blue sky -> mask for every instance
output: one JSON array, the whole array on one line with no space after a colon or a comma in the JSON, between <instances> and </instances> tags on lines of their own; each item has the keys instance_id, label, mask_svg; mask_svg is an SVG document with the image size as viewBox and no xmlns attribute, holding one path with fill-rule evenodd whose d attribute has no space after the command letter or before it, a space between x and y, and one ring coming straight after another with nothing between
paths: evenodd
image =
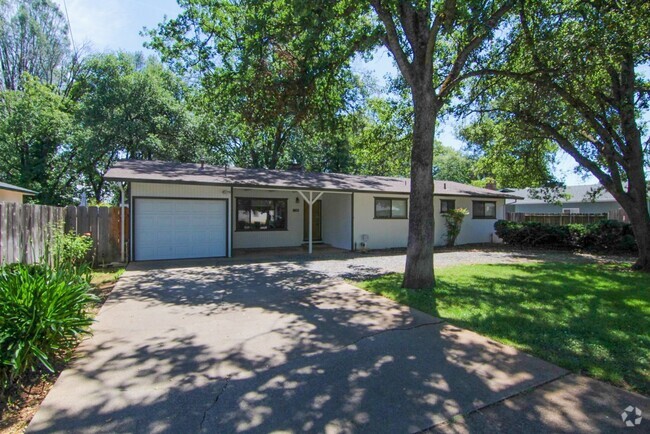
<instances>
[{"instance_id":1,"label":"blue sky","mask_svg":"<svg viewBox=\"0 0 650 434\"><path fill-rule=\"evenodd\" d=\"M166 17L174 17L181 11L175 0L65 0L74 39L77 46L87 42L94 51L148 51L143 46L144 39L139 33L144 27L153 28ZM390 56L385 50L379 50L371 62L356 61L354 66L358 71L370 71L381 81L386 74L394 74L396 71ZM593 176L585 179L574 173L575 163L568 155L562 153L559 157L559 163L555 173L559 180L563 180L569 185L595 183ZM454 121L448 121L438 127L438 138L442 143L459 149L464 145L454 137ZM60 7L64 12L64 0L54 0Z\"/></svg>"}]
</instances>

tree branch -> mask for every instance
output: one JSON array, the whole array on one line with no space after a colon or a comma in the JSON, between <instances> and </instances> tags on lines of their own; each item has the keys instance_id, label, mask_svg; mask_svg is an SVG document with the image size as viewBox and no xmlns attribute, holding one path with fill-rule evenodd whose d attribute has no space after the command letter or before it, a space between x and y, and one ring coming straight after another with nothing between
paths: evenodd
<instances>
[{"instance_id":1,"label":"tree branch","mask_svg":"<svg viewBox=\"0 0 650 434\"><path fill-rule=\"evenodd\" d=\"M384 44L386 47L393 55L403 76L409 85L412 85L413 81L413 76L412 65L402 47L399 38L396 27L391 14L384 6L380 0L371 0L371 5L382 22L386 31L384 39Z\"/></svg>"},{"instance_id":2,"label":"tree branch","mask_svg":"<svg viewBox=\"0 0 650 434\"><path fill-rule=\"evenodd\" d=\"M458 82L457 80L471 53L475 50L489 37L490 33L498 24L502 18L514 5L514 0L508 0L498 9L496 10L484 24L485 32L479 35L474 36L460 52L456 58L448 75L439 88L438 97L443 99L448 95Z\"/></svg>"}]
</instances>

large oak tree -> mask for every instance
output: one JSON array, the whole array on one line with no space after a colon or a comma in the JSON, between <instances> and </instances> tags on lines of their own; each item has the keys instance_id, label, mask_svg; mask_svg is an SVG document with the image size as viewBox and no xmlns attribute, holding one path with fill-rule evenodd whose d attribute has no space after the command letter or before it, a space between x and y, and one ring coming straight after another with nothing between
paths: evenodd
<instances>
[{"instance_id":1,"label":"large oak tree","mask_svg":"<svg viewBox=\"0 0 650 434\"><path fill-rule=\"evenodd\" d=\"M411 187L409 209L409 232L406 265L403 286L409 288L430 288L434 283L433 258L433 235L434 231L432 159L436 122L441 112L461 83L468 68L473 69L487 60L495 50L486 46L489 40L494 43L494 34L515 3L509 0L479 1L428 1L370 0L371 5L383 28L382 37L383 45L391 52L410 91L414 112L414 119L411 152Z\"/></svg>"},{"instance_id":2,"label":"large oak tree","mask_svg":"<svg viewBox=\"0 0 650 434\"><path fill-rule=\"evenodd\" d=\"M518 136L511 136L512 144L535 137L553 141L576 161L582 170L593 175L616 200L627 214L632 225L639 251L634 269L650 271L650 215L648 211L648 168L650 164L650 139L647 128L648 105L650 101L650 83L642 71L650 63L650 3L636 0L613 2L587 2L572 0L557 2L542 2L522 0L518 3L519 20L512 28L511 39L517 42L511 46L505 62L475 73L483 77L474 89L476 100L475 110L484 117L497 123L514 122L519 124Z\"/></svg>"}]
</instances>

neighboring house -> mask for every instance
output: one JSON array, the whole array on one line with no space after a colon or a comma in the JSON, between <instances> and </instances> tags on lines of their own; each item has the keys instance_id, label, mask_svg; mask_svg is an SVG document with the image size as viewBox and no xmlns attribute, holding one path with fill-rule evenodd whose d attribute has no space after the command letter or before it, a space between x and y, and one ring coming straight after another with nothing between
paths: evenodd
<instances>
[{"instance_id":1,"label":"neighboring house","mask_svg":"<svg viewBox=\"0 0 650 434\"><path fill-rule=\"evenodd\" d=\"M151 161L119 161L104 175L107 180L128 183L131 225L131 259L143 260L231 256L236 249L300 246L320 242L345 250L406 248L408 235L408 208L410 179L400 178L221 167ZM518 196L453 182L436 181L434 202L435 216L435 243L443 246L446 231L442 212L450 207L467 208L470 212L464 223L457 244L487 243L495 240L494 227L495 220L504 218L505 200Z\"/></svg>"},{"instance_id":2,"label":"neighboring house","mask_svg":"<svg viewBox=\"0 0 650 434\"><path fill-rule=\"evenodd\" d=\"M569 214L601 214L608 213L612 218L618 214L621 208L611 194L602 189L594 196L593 192L597 191L600 186L598 184L590 185L567 186L562 192L570 197L559 204L547 203L543 199L533 197L535 189L507 190L503 190L515 195L523 197L523 199L510 199L506 201L506 212L512 212L534 214L558 214L562 213Z\"/></svg>"},{"instance_id":3,"label":"neighboring house","mask_svg":"<svg viewBox=\"0 0 650 434\"><path fill-rule=\"evenodd\" d=\"M27 189L6 183L0 181L0 202L5 202L24 203L24 196L33 196L37 194L37 192Z\"/></svg>"}]
</instances>

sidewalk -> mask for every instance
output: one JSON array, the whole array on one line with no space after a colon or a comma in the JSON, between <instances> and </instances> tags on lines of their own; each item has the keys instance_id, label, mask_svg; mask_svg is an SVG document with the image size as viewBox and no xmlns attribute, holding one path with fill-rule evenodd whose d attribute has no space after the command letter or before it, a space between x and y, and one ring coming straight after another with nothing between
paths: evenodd
<instances>
[{"instance_id":1,"label":"sidewalk","mask_svg":"<svg viewBox=\"0 0 650 434\"><path fill-rule=\"evenodd\" d=\"M650 433L650 398L629 392L584 376L570 374L528 391L457 418L453 421L436 426L428 432L449 434L480 433L613 433L619 432L630 433ZM633 426L627 427L620 414L630 406L636 407L642 411L642 419L638 425L634 424L639 416L635 414L629 414L626 420L630 420Z\"/></svg>"}]
</instances>

